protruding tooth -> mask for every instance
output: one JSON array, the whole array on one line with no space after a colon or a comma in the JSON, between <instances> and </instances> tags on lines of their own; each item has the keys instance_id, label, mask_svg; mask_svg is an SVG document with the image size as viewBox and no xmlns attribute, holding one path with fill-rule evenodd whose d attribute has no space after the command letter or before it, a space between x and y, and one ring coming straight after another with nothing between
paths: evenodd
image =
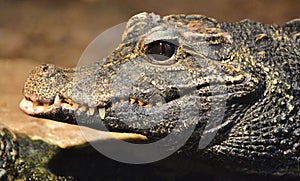
<instances>
[{"instance_id":1,"label":"protruding tooth","mask_svg":"<svg viewBox=\"0 0 300 181\"><path fill-rule=\"evenodd\" d=\"M83 106L78 109L78 110L82 112L86 112L87 108L84 106Z\"/></svg>"},{"instance_id":2,"label":"protruding tooth","mask_svg":"<svg viewBox=\"0 0 300 181\"><path fill-rule=\"evenodd\" d=\"M100 118L103 119L105 118L105 108L99 108L98 110Z\"/></svg>"},{"instance_id":3,"label":"protruding tooth","mask_svg":"<svg viewBox=\"0 0 300 181\"><path fill-rule=\"evenodd\" d=\"M54 101L54 105L55 107L59 107L61 105L61 101L59 97L59 94L56 94Z\"/></svg>"},{"instance_id":4,"label":"protruding tooth","mask_svg":"<svg viewBox=\"0 0 300 181\"><path fill-rule=\"evenodd\" d=\"M73 103L72 106L73 109L76 110L80 107L79 106L77 103Z\"/></svg>"},{"instance_id":5,"label":"protruding tooth","mask_svg":"<svg viewBox=\"0 0 300 181\"><path fill-rule=\"evenodd\" d=\"M87 115L92 116L94 115L95 109L96 108L90 107L89 106L87 113Z\"/></svg>"}]
</instances>

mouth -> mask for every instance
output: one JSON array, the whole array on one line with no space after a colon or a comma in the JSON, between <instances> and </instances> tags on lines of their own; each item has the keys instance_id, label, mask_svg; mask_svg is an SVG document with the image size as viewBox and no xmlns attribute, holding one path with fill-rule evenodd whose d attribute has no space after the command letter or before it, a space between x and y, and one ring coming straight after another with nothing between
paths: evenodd
<instances>
[{"instance_id":1,"label":"mouth","mask_svg":"<svg viewBox=\"0 0 300 181\"><path fill-rule=\"evenodd\" d=\"M47 103L37 102L34 101L28 97L23 98L20 103L19 107L24 113L35 117L39 117L52 119L58 121L76 124L75 119L75 113L82 114L86 114L86 116L98 116L101 120L105 119L106 115L106 107L90 107L82 105L79 104L74 102L70 99L65 99L59 96L57 93L54 99L51 103Z\"/></svg>"},{"instance_id":2,"label":"mouth","mask_svg":"<svg viewBox=\"0 0 300 181\"><path fill-rule=\"evenodd\" d=\"M109 103L104 106L99 107L95 106L94 107L90 107L86 105L82 105L73 101L70 99L66 99L57 94L51 103L46 103L33 101L30 97L23 98L19 104L19 107L24 113L34 117L46 118L62 122L73 124L77 124L76 120L76 116L81 116L81 118L90 118L92 117L103 121L109 117L111 118L112 107ZM151 106L149 104L137 99L133 98L128 98L128 104L137 107L144 107L146 108ZM120 102L125 102L125 100L120 100Z\"/></svg>"},{"instance_id":3,"label":"mouth","mask_svg":"<svg viewBox=\"0 0 300 181\"><path fill-rule=\"evenodd\" d=\"M26 114L35 117L48 119L71 124L79 125L97 130L121 133L127 134L142 135L144 140L149 141L149 135L147 131L132 127L127 125L118 119L114 110L115 106L110 103L107 104L103 107L92 107L81 105L75 102L70 99L66 99L57 94L51 103L45 103L34 101L28 97L23 98L19 104L19 108ZM118 100L117 104L125 105L125 107L131 109L135 111L141 109L146 109L155 107L164 103L159 103L156 105L151 105L136 98L131 98L124 100L125 99Z\"/></svg>"}]
</instances>

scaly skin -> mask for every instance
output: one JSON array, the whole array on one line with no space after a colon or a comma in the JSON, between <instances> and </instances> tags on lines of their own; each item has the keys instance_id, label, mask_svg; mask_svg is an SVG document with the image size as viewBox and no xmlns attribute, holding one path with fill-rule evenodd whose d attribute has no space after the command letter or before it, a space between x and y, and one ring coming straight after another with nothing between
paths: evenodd
<instances>
[{"instance_id":1,"label":"scaly skin","mask_svg":"<svg viewBox=\"0 0 300 181\"><path fill-rule=\"evenodd\" d=\"M0 181L23 180L46 180L61 181L74 180L74 178L70 177L57 176L52 173L51 172L48 167L49 160L56 154L61 150L56 146L51 145L40 140L38 141L34 141L23 135L16 135L6 128L0 125Z\"/></svg>"},{"instance_id":2,"label":"scaly skin","mask_svg":"<svg viewBox=\"0 0 300 181\"><path fill-rule=\"evenodd\" d=\"M7 178L7 173L6 169L10 168L18 157L18 148L15 142L16 142L16 138L13 133L12 133L7 129L0 125L0 180L6 180Z\"/></svg>"},{"instance_id":3,"label":"scaly skin","mask_svg":"<svg viewBox=\"0 0 300 181\"><path fill-rule=\"evenodd\" d=\"M173 15L162 17L152 14L142 13L130 18L123 36L122 42L114 52L106 58L89 65L72 69L59 68L53 65L42 65L35 68L28 77L23 90L25 98L20 104L20 108L29 115L70 123L78 123L93 127L101 121L110 131L144 133L152 142L173 132L179 134L188 129L195 126L193 134L181 150L186 152L197 150L199 141L206 134L205 130L212 120L221 118L220 123L209 130L217 133L204 149L198 150L200 157L241 171L282 175L300 175L300 120L299 105L300 83L299 71L300 45L300 20L290 21L283 26L263 24L246 20L235 23L219 23L215 20L201 15ZM160 58L158 54L166 56Z\"/></svg>"}]
</instances>

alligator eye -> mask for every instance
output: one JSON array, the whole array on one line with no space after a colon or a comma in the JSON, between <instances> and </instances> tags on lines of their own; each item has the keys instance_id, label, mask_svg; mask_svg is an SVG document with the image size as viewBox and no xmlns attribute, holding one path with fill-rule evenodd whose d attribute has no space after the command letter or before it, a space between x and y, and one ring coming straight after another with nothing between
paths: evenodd
<instances>
[{"instance_id":1,"label":"alligator eye","mask_svg":"<svg viewBox=\"0 0 300 181\"><path fill-rule=\"evenodd\" d=\"M155 41L147 45L146 49L146 53L151 60L158 64L168 64L175 63L170 61L170 59L172 59L176 52L177 47L175 44L168 42L160 40L157 41Z\"/></svg>"}]
</instances>

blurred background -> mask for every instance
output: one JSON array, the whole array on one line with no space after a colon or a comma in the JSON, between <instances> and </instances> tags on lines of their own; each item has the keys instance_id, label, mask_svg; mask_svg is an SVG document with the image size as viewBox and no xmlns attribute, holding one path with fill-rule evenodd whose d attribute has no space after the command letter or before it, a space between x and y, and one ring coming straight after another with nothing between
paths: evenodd
<instances>
[{"instance_id":1,"label":"blurred background","mask_svg":"<svg viewBox=\"0 0 300 181\"><path fill-rule=\"evenodd\" d=\"M103 31L113 26L126 21L134 14L145 11L149 12L153 12L164 15L180 13L191 14L203 14L214 18L220 21L239 21L243 19L249 19L270 24L282 24L287 21L300 16L300 1L296 0L225 0L221 1L217 0L153 0L149 1L135 0L82 0L78 1L62 0L0 0L0 57L4 58L22 58L31 59L39 64L42 63L54 63L61 66L75 66L77 63L81 54L87 45L98 35Z\"/></svg>"}]
</instances>

